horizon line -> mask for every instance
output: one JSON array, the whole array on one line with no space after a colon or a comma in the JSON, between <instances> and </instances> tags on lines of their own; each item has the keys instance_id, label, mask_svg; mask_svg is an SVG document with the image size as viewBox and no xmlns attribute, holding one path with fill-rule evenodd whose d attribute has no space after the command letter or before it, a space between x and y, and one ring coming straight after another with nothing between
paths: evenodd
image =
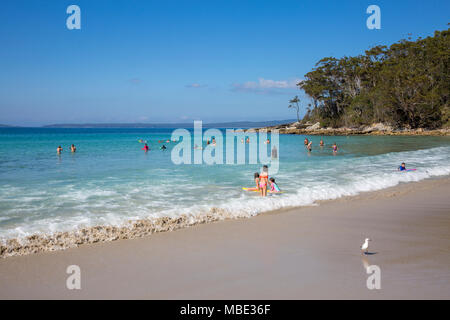
<instances>
[{"instance_id":1,"label":"horizon line","mask_svg":"<svg viewBox=\"0 0 450 320\"><path fill-rule=\"evenodd\" d=\"M94 127L101 128L101 127L105 128L109 127L120 128L146 128L156 126L163 129L166 125L168 129L174 126L180 127L184 126L193 127L194 121L202 121L200 120L193 120L190 122L144 122L118 122L98 123L94 122L78 123L57 123L41 125L32 126L14 125L2 123L0 124L0 128L58 128L77 127L90 128ZM296 119L285 119L281 120L244 120L234 121L212 122L206 122L202 125L217 125L240 124L244 124L277 123L285 123L296 122Z\"/></svg>"}]
</instances>

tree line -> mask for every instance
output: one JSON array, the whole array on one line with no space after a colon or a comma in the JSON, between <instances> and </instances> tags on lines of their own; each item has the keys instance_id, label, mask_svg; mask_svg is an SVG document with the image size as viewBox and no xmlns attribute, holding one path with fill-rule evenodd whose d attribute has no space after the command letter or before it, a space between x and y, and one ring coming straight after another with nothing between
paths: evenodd
<instances>
[{"instance_id":1,"label":"tree line","mask_svg":"<svg viewBox=\"0 0 450 320\"><path fill-rule=\"evenodd\" d=\"M312 71L306 74L303 81L297 84L311 100L303 121L319 121L323 127L355 127L380 122L392 125L397 128L426 128L431 129L450 126L449 92L450 88L450 48L449 29L442 31L436 31L432 37L402 40L388 47L380 45L367 50L364 54L354 57L344 57L340 59L329 57L321 59ZM293 98L290 107L297 106L292 104L298 102Z\"/></svg>"}]
</instances>

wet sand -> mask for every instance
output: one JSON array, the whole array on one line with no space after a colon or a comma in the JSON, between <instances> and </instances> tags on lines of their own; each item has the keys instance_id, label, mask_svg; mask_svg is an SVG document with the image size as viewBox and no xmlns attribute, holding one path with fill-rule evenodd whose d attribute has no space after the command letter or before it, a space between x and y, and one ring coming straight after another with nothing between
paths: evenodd
<instances>
[{"instance_id":1,"label":"wet sand","mask_svg":"<svg viewBox=\"0 0 450 320\"><path fill-rule=\"evenodd\" d=\"M250 219L230 220L196 226L172 232L154 234L144 238L87 245L63 251L41 253L0 259L0 299L30 298L35 299L123 298L166 299L433 299L450 299L450 177L407 184L384 190L336 200L323 202L318 206L289 209L265 214ZM381 270L381 290L368 290L366 286L366 265L378 265ZM77 264L81 269L81 290L67 290L66 285L66 267ZM366 236L372 238L370 255L362 256L359 247Z\"/></svg>"}]
</instances>

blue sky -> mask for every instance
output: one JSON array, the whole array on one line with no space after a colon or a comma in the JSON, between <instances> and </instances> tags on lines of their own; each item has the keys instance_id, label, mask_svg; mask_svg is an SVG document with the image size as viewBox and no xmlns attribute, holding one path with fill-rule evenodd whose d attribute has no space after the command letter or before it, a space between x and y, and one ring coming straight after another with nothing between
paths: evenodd
<instances>
[{"instance_id":1,"label":"blue sky","mask_svg":"<svg viewBox=\"0 0 450 320\"><path fill-rule=\"evenodd\" d=\"M390 44L411 34L415 37L432 35L433 31L446 29L449 21L450 2L446 0L347 1L299 0L258 1L244 0L173 1L101 0L35 0L31 1L2 0L0 6L0 123L31 126L54 123L121 122L184 122L198 119L208 122L248 120L295 119L295 112L287 108L289 99L296 94L303 95L295 87L295 81L311 70L319 59L326 56L356 55L377 44ZM381 7L382 30L369 30L366 26L366 8L373 3ZM81 30L67 30L66 25L66 7L76 3L81 9Z\"/></svg>"}]
</instances>

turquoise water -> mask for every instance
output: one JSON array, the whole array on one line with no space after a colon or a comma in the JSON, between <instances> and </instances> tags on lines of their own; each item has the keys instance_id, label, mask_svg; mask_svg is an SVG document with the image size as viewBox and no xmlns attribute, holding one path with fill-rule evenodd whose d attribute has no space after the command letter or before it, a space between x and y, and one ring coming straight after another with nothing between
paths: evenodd
<instances>
[{"instance_id":1,"label":"turquoise water","mask_svg":"<svg viewBox=\"0 0 450 320\"><path fill-rule=\"evenodd\" d=\"M366 136L344 137L323 137L326 145L323 149L318 146L320 137L309 137L313 142L313 150L308 154L303 145L304 136L280 135L279 156L279 171L274 176L285 193L281 195L273 195L263 200L255 193L245 193L240 188L244 186L253 186L253 173L260 170L260 164L230 165L175 165L171 160L171 153L176 143L168 143L166 151L160 150L158 141L171 138L172 129L59 129L1 128L0 133L0 236L2 240L36 234L47 234L98 225L121 225L130 220L168 216L173 217L184 214L195 216L207 212L214 208L221 208L232 216L252 216L264 211L291 206L308 205L318 200L331 199L394 186L402 182L415 181L450 174L450 139L446 137L384 137ZM395 170L403 160L411 168L418 168L416 172L400 173ZM147 140L151 149L147 154L140 149L144 146L137 139ZM335 141L341 149L334 156L330 147ZM75 154L70 154L70 144L75 144L78 150ZM55 152L59 144L65 149L59 157Z\"/></svg>"}]
</instances>

